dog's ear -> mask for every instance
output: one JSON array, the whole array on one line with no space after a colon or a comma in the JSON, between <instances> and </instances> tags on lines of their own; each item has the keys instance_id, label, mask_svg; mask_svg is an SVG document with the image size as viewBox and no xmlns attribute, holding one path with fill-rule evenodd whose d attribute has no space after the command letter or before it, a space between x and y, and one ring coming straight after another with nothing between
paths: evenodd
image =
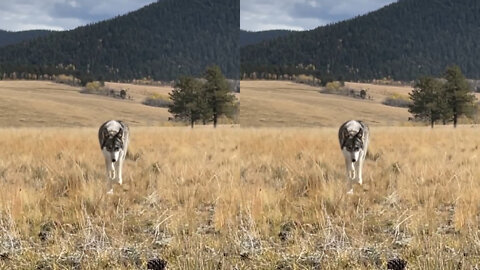
<instances>
[{"instance_id":1,"label":"dog's ear","mask_svg":"<svg viewBox=\"0 0 480 270\"><path fill-rule=\"evenodd\" d=\"M103 129L102 130L99 136L100 136L100 146L102 150L105 145L109 135L107 130Z\"/></svg>"},{"instance_id":2,"label":"dog's ear","mask_svg":"<svg viewBox=\"0 0 480 270\"><path fill-rule=\"evenodd\" d=\"M349 137L350 135L349 131L346 129L344 129L343 132L343 138L345 138L345 139Z\"/></svg>"},{"instance_id":3,"label":"dog's ear","mask_svg":"<svg viewBox=\"0 0 480 270\"><path fill-rule=\"evenodd\" d=\"M363 133L363 128L360 128L357 134L355 135L359 138L362 139Z\"/></svg>"},{"instance_id":4,"label":"dog's ear","mask_svg":"<svg viewBox=\"0 0 480 270\"><path fill-rule=\"evenodd\" d=\"M104 129L102 130L102 134L101 134L103 139L105 140L109 137L109 133L108 130Z\"/></svg>"},{"instance_id":5,"label":"dog's ear","mask_svg":"<svg viewBox=\"0 0 480 270\"><path fill-rule=\"evenodd\" d=\"M123 128L120 128L116 136L121 139L122 139L123 135Z\"/></svg>"}]
</instances>

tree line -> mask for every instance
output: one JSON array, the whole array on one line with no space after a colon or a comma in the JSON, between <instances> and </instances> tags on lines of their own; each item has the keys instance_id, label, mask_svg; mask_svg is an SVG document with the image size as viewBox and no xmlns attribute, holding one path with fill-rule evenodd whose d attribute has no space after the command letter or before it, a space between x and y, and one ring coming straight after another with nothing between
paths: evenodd
<instances>
[{"instance_id":1,"label":"tree line","mask_svg":"<svg viewBox=\"0 0 480 270\"><path fill-rule=\"evenodd\" d=\"M227 81L218 66L212 66L207 68L204 74L204 78L200 79L189 76L183 76L175 83L173 91L169 95L172 102L168 110L176 119L189 122L193 129L194 124L200 121L204 124L212 122L214 127L217 126L219 118L223 116L232 119L238 110L238 104L235 95L231 92Z\"/></svg>"},{"instance_id":2,"label":"tree line","mask_svg":"<svg viewBox=\"0 0 480 270\"><path fill-rule=\"evenodd\" d=\"M455 128L458 122L459 117L464 116L469 118L473 117L476 111L476 98L472 91L471 87L462 73L459 67L454 65L447 68L443 75L442 79L434 78L430 76L421 77L414 85L414 90L409 95L412 103L409 107L409 112L413 114L416 119L424 120L429 122L432 128L436 122L441 121L444 125L452 121Z\"/></svg>"}]
</instances>

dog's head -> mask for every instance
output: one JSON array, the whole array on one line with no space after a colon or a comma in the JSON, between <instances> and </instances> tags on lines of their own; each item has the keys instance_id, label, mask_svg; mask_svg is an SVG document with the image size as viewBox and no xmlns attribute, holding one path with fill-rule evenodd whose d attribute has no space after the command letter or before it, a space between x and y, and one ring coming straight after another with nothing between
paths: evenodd
<instances>
[{"instance_id":1,"label":"dog's head","mask_svg":"<svg viewBox=\"0 0 480 270\"><path fill-rule=\"evenodd\" d=\"M344 135L345 140L343 144L342 150L346 151L346 152L350 153L352 163L358 161L360 157L360 153L363 148L363 131L361 128L357 133L353 133L353 134L346 131Z\"/></svg>"},{"instance_id":2,"label":"dog's head","mask_svg":"<svg viewBox=\"0 0 480 270\"><path fill-rule=\"evenodd\" d=\"M106 132L103 134L104 138L104 141L102 149L106 149L106 151L110 152L111 158L112 158L112 162L114 162L118 161L120 156L120 152L123 148L123 129L121 129L117 132Z\"/></svg>"}]
</instances>

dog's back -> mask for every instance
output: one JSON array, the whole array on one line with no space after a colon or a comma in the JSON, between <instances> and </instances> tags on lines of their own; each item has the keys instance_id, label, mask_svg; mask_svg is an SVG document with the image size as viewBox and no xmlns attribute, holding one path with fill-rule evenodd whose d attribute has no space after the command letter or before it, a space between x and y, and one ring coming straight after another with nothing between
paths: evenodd
<instances>
[{"instance_id":1,"label":"dog's back","mask_svg":"<svg viewBox=\"0 0 480 270\"><path fill-rule=\"evenodd\" d=\"M124 143L124 149L126 149L128 145L129 139L129 130L128 125L121 121L115 120L109 120L101 125L98 132L98 133L99 142L101 150L104 146L106 141L109 137L114 135L118 133L120 131L122 131L121 137Z\"/></svg>"},{"instance_id":2,"label":"dog's back","mask_svg":"<svg viewBox=\"0 0 480 270\"><path fill-rule=\"evenodd\" d=\"M338 134L340 146L341 150L345 144L346 140L350 137L355 135L360 132L361 132L360 136L362 139L363 143L365 146L364 148L366 149L368 145L369 139L369 128L367 124L361 121L355 120L350 120L341 125L339 129Z\"/></svg>"}]
</instances>

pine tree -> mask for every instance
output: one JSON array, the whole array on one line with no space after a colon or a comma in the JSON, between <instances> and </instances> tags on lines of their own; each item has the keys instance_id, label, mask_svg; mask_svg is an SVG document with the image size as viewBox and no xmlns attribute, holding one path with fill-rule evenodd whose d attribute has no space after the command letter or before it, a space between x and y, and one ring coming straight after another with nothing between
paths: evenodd
<instances>
[{"instance_id":1,"label":"pine tree","mask_svg":"<svg viewBox=\"0 0 480 270\"><path fill-rule=\"evenodd\" d=\"M446 71L444 76L446 80L444 87L446 95L446 101L452 112L453 122L455 128L457 126L458 118L462 115L469 117L473 116L475 107L474 102L476 99L470 88L470 86L466 80L459 67L454 65L455 66L448 67Z\"/></svg>"},{"instance_id":2,"label":"pine tree","mask_svg":"<svg viewBox=\"0 0 480 270\"><path fill-rule=\"evenodd\" d=\"M171 93L169 93L170 98L172 101L168 111L173 114L175 118L178 118L189 122L193 129L195 122L201 119L203 114L206 109L207 111L207 105L205 101L204 96L202 85L200 81L192 77L181 77L176 83Z\"/></svg>"},{"instance_id":3,"label":"pine tree","mask_svg":"<svg viewBox=\"0 0 480 270\"><path fill-rule=\"evenodd\" d=\"M413 114L415 118L426 119L429 121L432 128L434 127L434 123L438 120L442 120L451 115L449 108L444 97L445 95L444 89L439 81L431 77L421 77L415 85L413 91L409 94L412 101L412 103L409 107L409 112Z\"/></svg>"},{"instance_id":4,"label":"pine tree","mask_svg":"<svg viewBox=\"0 0 480 270\"><path fill-rule=\"evenodd\" d=\"M235 109L234 102L236 98L229 89L229 85L221 71L218 66L211 66L206 69L205 75L206 83L204 84L205 98L209 108L211 113L211 118L210 118L213 122L214 127L216 127L218 122L218 118L223 115L230 118L233 116Z\"/></svg>"}]
</instances>

